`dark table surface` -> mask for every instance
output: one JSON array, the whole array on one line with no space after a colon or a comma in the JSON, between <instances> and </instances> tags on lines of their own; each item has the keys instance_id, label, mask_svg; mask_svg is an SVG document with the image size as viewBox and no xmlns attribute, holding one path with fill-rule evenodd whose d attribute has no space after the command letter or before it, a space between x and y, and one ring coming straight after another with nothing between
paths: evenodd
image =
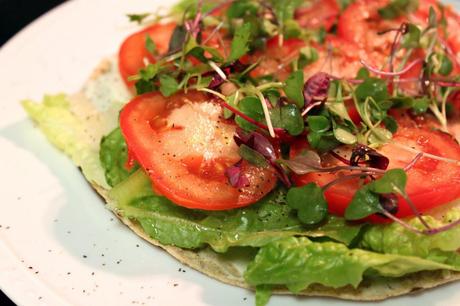
<instances>
[{"instance_id":1,"label":"dark table surface","mask_svg":"<svg viewBox=\"0 0 460 306\"><path fill-rule=\"evenodd\" d=\"M29 23L47 11L59 4L66 1L64 0L0 0L0 47L10 38L13 36ZM5 306L13 306L16 304L12 303L0 290L0 305Z\"/></svg>"}]
</instances>

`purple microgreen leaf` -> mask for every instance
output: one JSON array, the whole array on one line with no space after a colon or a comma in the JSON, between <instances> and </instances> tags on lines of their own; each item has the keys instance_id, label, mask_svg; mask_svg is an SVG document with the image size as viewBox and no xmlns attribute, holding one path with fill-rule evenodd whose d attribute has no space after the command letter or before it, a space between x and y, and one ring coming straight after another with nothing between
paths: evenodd
<instances>
[{"instance_id":1,"label":"purple microgreen leaf","mask_svg":"<svg viewBox=\"0 0 460 306\"><path fill-rule=\"evenodd\" d=\"M240 148L240 153L245 153L244 151L242 152L241 149L246 147L258 154L266 160L270 165L275 170L278 177L287 187L291 187L291 183L284 168L277 163L277 159L276 152L271 142L263 135L257 132L245 133L242 129L238 128L234 137L235 142ZM252 160L255 161L254 155Z\"/></svg>"},{"instance_id":2,"label":"purple microgreen leaf","mask_svg":"<svg viewBox=\"0 0 460 306\"><path fill-rule=\"evenodd\" d=\"M238 73L244 71L248 66L243 64L238 60L235 61L223 67L219 67L221 70L225 75L227 77L232 73ZM202 75L206 77L211 75L212 79L209 85L208 86L209 89L216 89L226 81L222 76L214 70L210 70Z\"/></svg>"},{"instance_id":3,"label":"purple microgreen leaf","mask_svg":"<svg viewBox=\"0 0 460 306\"><path fill-rule=\"evenodd\" d=\"M322 169L321 164L321 158L316 152L312 151L305 151L300 154L289 160L281 160L282 164L286 165L290 170L299 175L308 174L306 173L316 172L321 169Z\"/></svg>"},{"instance_id":4,"label":"purple microgreen leaf","mask_svg":"<svg viewBox=\"0 0 460 306\"><path fill-rule=\"evenodd\" d=\"M236 132L235 141L239 147L242 144L244 144L265 157L268 161L272 161L276 160L276 153L274 148L271 142L263 135L257 132L245 133L242 129L238 128Z\"/></svg>"},{"instance_id":5,"label":"purple microgreen leaf","mask_svg":"<svg viewBox=\"0 0 460 306\"><path fill-rule=\"evenodd\" d=\"M397 213L399 208L398 198L394 193L390 193L388 194L380 194L379 196L379 200L380 204L383 209L384 210L392 214L396 214Z\"/></svg>"},{"instance_id":6,"label":"purple microgreen leaf","mask_svg":"<svg viewBox=\"0 0 460 306\"><path fill-rule=\"evenodd\" d=\"M236 188L241 188L249 186L249 180L242 170L242 163L243 159L238 162L225 170L225 175L226 175L231 186L235 187Z\"/></svg>"},{"instance_id":7,"label":"purple microgreen leaf","mask_svg":"<svg viewBox=\"0 0 460 306\"><path fill-rule=\"evenodd\" d=\"M209 89L213 89L213 90L221 86L225 81L225 80L221 75L216 72L212 73L212 79L208 86Z\"/></svg>"},{"instance_id":8,"label":"purple microgreen leaf","mask_svg":"<svg viewBox=\"0 0 460 306\"><path fill-rule=\"evenodd\" d=\"M319 106L321 105L327 100L329 88L332 77L326 73L320 72L315 74L307 80L304 86L303 90L303 94L305 102L304 106L306 110L307 109L311 109L312 105Z\"/></svg>"},{"instance_id":9,"label":"purple microgreen leaf","mask_svg":"<svg viewBox=\"0 0 460 306\"><path fill-rule=\"evenodd\" d=\"M275 170L278 177L284 185L288 188L290 188L292 185L286 172L284 168L275 161L270 161L270 163Z\"/></svg>"},{"instance_id":10,"label":"purple microgreen leaf","mask_svg":"<svg viewBox=\"0 0 460 306\"><path fill-rule=\"evenodd\" d=\"M359 144L353 148L352 153L350 159L350 166L358 166L360 162L365 162L369 167L384 170L386 170L389 164L389 159L375 150L363 145Z\"/></svg>"}]
</instances>

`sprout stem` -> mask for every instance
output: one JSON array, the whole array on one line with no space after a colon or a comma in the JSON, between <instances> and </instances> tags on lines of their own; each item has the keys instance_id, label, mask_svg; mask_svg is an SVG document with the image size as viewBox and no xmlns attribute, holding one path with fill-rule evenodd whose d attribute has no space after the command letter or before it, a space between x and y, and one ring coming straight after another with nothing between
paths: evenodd
<instances>
[{"instance_id":1,"label":"sprout stem","mask_svg":"<svg viewBox=\"0 0 460 306\"><path fill-rule=\"evenodd\" d=\"M388 72L380 70L370 65L363 60L361 59L360 61L363 66L372 72L379 75L391 77L398 76L404 74L410 70L416 65L424 61L420 58L413 61L409 64L403 69L397 72Z\"/></svg>"}]
</instances>

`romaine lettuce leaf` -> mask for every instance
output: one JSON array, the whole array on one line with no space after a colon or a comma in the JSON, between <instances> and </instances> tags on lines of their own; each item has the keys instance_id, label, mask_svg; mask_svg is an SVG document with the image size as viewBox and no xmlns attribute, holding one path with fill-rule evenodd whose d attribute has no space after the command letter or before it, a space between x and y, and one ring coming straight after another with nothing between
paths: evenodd
<instances>
[{"instance_id":1,"label":"romaine lettuce leaf","mask_svg":"<svg viewBox=\"0 0 460 306\"><path fill-rule=\"evenodd\" d=\"M402 226L396 223L391 224L373 225L364 233L360 247L380 253L406 255L419 257L434 261L451 265L460 268L460 256L457 252L460 247L460 226L456 226L449 230L433 235L422 235L409 231ZM428 224L433 227L439 227L460 219L460 210L455 208L446 213L440 220L430 216L423 216ZM414 218L408 222L418 229L425 229L418 219Z\"/></svg>"},{"instance_id":2,"label":"romaine lettuce leaf","mask_svg":"<svg viewBox=\"0 0 460 306\"><path fill-rule=\"evenodd\" d=\"M327 237L348 244L356 237L361 229L361 225L349 225L341 218L331 216L322 226L314 229L305 228L285 201L285 191L279 189L257 203L245 208L226 211L204 211L187 209L176 205L167 199L154 194L150 185L150 179L140 170L128 179L114 188L110 194L116 204L113 208L123 216L137 220L148 235L164 244L173 245L184 248L198 248L208 244L217 252L224 252L231 246L249 246L258 247L279 239L292 236Z\"/></svg>"},{"instance_id":3,"label":"romaine lettuce leaf","mask_svg":"<svg viewBox=\"0 0 460 306\"><path fill-rule=\"evenodd\" d=\"M101 165L105 171L105 177L108 184L113 187L125 179L139 167L135 166L132 170L127 170L125 166L128 158L128 152L126 143L119 127L118 127L109 134L103 137L101 141L99 154Z\"/></svg>"},{"instance_id":4,"label":"romaine lettuce leaf","mask_svg":"<svg viewBox=\"0 0 460 306\"><path fill-rule=\"evenodd\" d=\"M292 292L298 292L315 283L336 288L350 285L357 287L362 280L364 275L368 272L386 277L399 277L409 273L425 270L436 270L441 269L460 270L452 266L416 257L408 256L376 253L359 249L350 249L343 244L332 242L313 242L303 237L297 238L291 237L269 243L261 248L253 261L249 264L244 276L248 284L256 286L265 284L272 285L286 285Z\"/></svg>"},{"instance_id":5,"label":"romaine lettuce leaf","mask_svg":"<svg viewBox=\"0 0 460 306\"><path fill-rule=\"evenodd\" d=\"M73 112L67 96L62 95L45 96L42 103L37 103L27 100L22 102L23 107L31 118L35 121L51 143L68 155L76 165L81 167L85 176L90 182L94 182L103 187L108 187L105 181L103 169L101 168L98 155L99 149L99 139L95 140L87 131L88 128L85 121ZM96 134L96 128L91 131ZM101 119L101 123L105 122Z\"/></svg>"}]
</instances>

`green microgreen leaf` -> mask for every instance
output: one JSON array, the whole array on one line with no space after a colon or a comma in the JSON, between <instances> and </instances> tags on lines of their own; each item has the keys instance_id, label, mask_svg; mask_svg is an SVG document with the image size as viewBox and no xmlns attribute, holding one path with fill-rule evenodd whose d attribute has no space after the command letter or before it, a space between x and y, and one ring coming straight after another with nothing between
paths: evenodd
<instances>
[{"instance_id":1,"label":"green microgreen leaf","mask_svg":"<svg viewBox=\"0 0 460 306\"><path fill-rule=\"evenodd\" d=\"M299 56L297 60L297 69L302 69L311 64L315 62L319 59L319 55L317 50L313 47L304 47L300 49Z\"/></svg>"},{"instance_id":2,"label":"green microgreen leaf","mask_svg":"<svg viewBox=\"0 0 460 306\"><path fill-rule=\"evenodd\" d=\"M160 91L164 97L168 97L176 93L179 89L179 84L175 78L169 75L165 74L161 74L159 78L160 82Z\"/></svg>"},{"instance_id":3,"label":"green microgreen leaf","mask_svg":"<svg viewBox=\"0 0 460 306\"><path fill-rule=\"evenodd\" d=\"M428 28L436 28L437 26L437 17L436 12L432 6L431 5L429 11Z\"/></svg>"},{"instance_id":4,"label":"green microgreen leaf","mask_svg":"<svg viewBox=\"0 0 460 306\"><path fill-rule=\"evenodd\" d=\"M262 106L260 100L256 97L250 96L246 97L239 101L238 105L238 109L245 114L257 121L262 121L264 118L264 114ZM238 116L236 116L235 121L241 128L247 131L252 131L256 128L253 124Z\"/></svg>"},{"instance_id":5,"label":"green microgreen leaf","mask_svg":"<svg viewBox=\"0 0 460 306\"><path fill-rule=\"evenodd\" d=\"M360 68L357 74L357 77L355 78L359 79L364 80L369 78L370 76L369 70L364 67L363 67L361 68Z\"/></svg>"},{"instance_id":6,"label":"green microgreen leaf","mask_svg":"<svg viewBox=\"0 0 460 306\"><path fill-rule=\"evenodd\" d=\"M427 110L430 104L430 99L427 97L423 97L419 98L410 100L412 101L411 106L410 106L416 115L420 115L421 114L426 113Z\"/></svg>"},{"instance_id":7,"label":"green microgreen leaf","mask_svg":"<svg viewBox=\"0 0 460 306\"><path fill-rule=\"evenodd\" d=\"M302 69L294 72L290 75L286 81L286 85L284 89L285 92L288 98L294 101L295 103L300 109L303 108L304 104L303 88L304 86L304 77Z\"/></svg>"},{"instance_id":8,"label":"green microgreen leaf","mask_svg":"<svg viewBox=\"0 0 460 306\"><path fill-rule=\"evenodd\" d=\"M232 62L239 59L249 51L249 41L251 34L251 24L247 23L237 28L234 35L231 45L231 49L229 59L228 57L228 62Z\"/></svg>"},{"instance_id":9,"label":"green microgreen leaf","mask_svg":"<svg viewBox=\"0 0 460 306\"><path fill-rule=\"evenodd\" d=\"M152 92L157 90L157 86L152 82L154 81L141 79L135 83L136 94L139 95L146 93Z\"/></svg>"},{"instance_id":10,"label":"green microgreen leaf","mask_svg":"<svg viewBox=\"0 0 460 306\"><path fill-rule=\"evenodd\" d=\"M339 4L341 12L342 11L343 11L355 0L337 0L335 1Z\"/></svg>"},{"instance_id":11,"label":"green microgreen leaf","mask_svg":"<svg viewBox=\"0 0 460 306\"><path fill-rule=\"evenodd\" d=\"M319 223L324 220L327 216L328 212L328 206L322 190L319 186L314 183L310 183L306 185L301 187L295 187L288 190L287 197L287 204L293 209L297 210L297 215L301 222L307 225L314 225Z\"/></svg>"},{"instance_id":12,"label":"green microgreen leaf","mask_svg":"<svg viewBox=\"0 0 460 306\"><path fill-rule=\"evenodd\" d=\"M295 20L291 19L284 21L283 30L283 32L286 39L294 38L298 38L300 37L302 33L302 29L299 24Z\"/></svg>"},{"instance_id":13,"label":"green microgreen leaf","mask_svg":"<svg viewBox=\"0 0 460 306\"><path fill-rule=\"evenodd\" d=\"M148 35L146 36L145 47L150 54L154 55L156 51L156 46L155 42L151 39L150 35Z\"/></svg>"},{"instance_id":14,"label":"green microgreen leaf","mask_svg":"<svg viewBox=\"0 0 460 306\"><path fill-rule=\"evenodd\" d=\"M270 2L275 14L278 21L283 23L288 20L292 20L294 16L295 9L300 6L303 2L303 0L286 0L282 1L276 0L271 0Z\"/></svg>"},{"instance_id":15,"label":"green microgreen leaf","mask_svg":"<svg viewBox=\"0 0 460 306\"><path fill-rule=\"evenodd\" d=\"M262 154L252 149L246 145L242 144L239 148L239 155L244 159L250 163L258 167L262 167L263 168L268 167L268 163Z\"/></svg>"},{"instance_id":16,"label":"green microgreen leaf","mask_svg":"<svg viewBox=\"0 0 460 306\"><path fill-rule=\"evenodd\" d=\"M334 137L333 131L329 131L325 133L319 133L312 131L310 131L307 136L308 141L311 147L315 149L320 153L324 153L329 151L337 147L342 144Z\"/></svg>"},{"instance_id":17,"label":"green microgreen leaf","mask_svg":"<svg viewBox=\"0 0 460 306\"><path fill-rule=\"evenodd\" d=\"M214 48L205 46L195 46L188 51L187 55L190 55L194 57L203 63L208 63L209 60L220 63L224 61L218 50Z\"/></svg>"},{"instance_id":18,"label":"green microgreen leaf","mask_svg":"<svg viewBox=\"0 0 460 306\"><path fill-rule=\"evenodd\" d=\"M264 98L265 96L272 105L274 108L278 103L279 99L281 96L281 95L278 89L274 88L271 88L269 89L263 91Z\"/></svg>"},{"instance_id":19,"label":"green microgreen leaf","mask_svg":"<svg viewBox=\"0 0 460 306\"><path fill-rule=\"evenodd\" d=\"M307 118L307 122L310 129L312 131L319 133L325 132L329 130L331 126L329 118L328 118L324 116L308 116Z\"/></svg>"},{"instance_id":20,"label":"green microgreen leaf","mask_svg":"<svg viewBox=\"0 0 460 306\"><path fill-rule=\"evenodd\" d=\"M398 129L398 125L396 121L393 117L389 116L388 116L383 119L383 122L387 130L389 130L392 134L396 133Z\"/></svg>"},{"instance_id":21,"label":"green microgreen leaf","mask_svg":"<svg viewBox=\"0 0 460 306\"><path fill-rule=\"evenodd\" d=\"M382 177L364 186L356 192L351 202L345 212L345 218L348 220L357 220L362 219L376 213L380 212L384 209L381 207L379 193L380 195L389 194L399 194L404 195L407 181L407 175L403 169L390 169Z\"/></svg>"},{"instance_id":22,"label":"green microgreen leaf","mask_svg":"<svg viewBox=\"0 0 460 306\"><path fill-rule=\"evenodd\" d=\"M140 76L142 80L148 81L153 80L159 71L159 67L160 68L158 64L149 64L144 68L139 71L139 76Z\"/></svg>"},{"instance_id":23,"label":"green microgreen leaf","mask_svg":"<svg viewBox=\"0 0 460 306\"><path fill-rule=\"evenodd\" d=\"M390 131L385 128L381 127L376 127L371 130L371 134L369 136L368 142L373 145L379 146L387 143L391 140L393 135Z\"/></svg>"},{"instance_id":24,"label":"green microgreen leaf","mask_svg":"<svg viewBox=\"0 0 460 306\"><path fill-rule=\"evenodd\" d=\"M374 101L380 101L387 100L389 96L386 82L384 80L376 78L367 78L357 87L355 92L357 97L359 101L363 102L369 97L373 98Z\"/></svg>"},{"instance_id":25,"label":"green microgreen leaf","mask_svg":"<svg viewBox=\"0 0 460 306\"><path fill-rule=\"evenodd\" d=\"M415 48L419 47L420 43L421 33L420 29L415 25L413 24L408 24L408 30L403 36L401 42L401 46L408 49L411 48Z\"/></svg>"},{"instance_id":26,"label":"green microgreen leaf","mask_svg":"<svg viewBox=\"0 0 460 306\"><path fill-rule=\"evenodd\" d=\"M139 24L141 24L145 18L146 18L151 14L149 13L145 13L141 14L127 14L127 18L128 17L130 22L135 22Z\"/></svg>"},{"instance_id":27,"label":"green microgreen leaf","mask_svg":"<svg viewBox=\"0 0 460 306\"><path fill-rule=\"evenodd\" d=\"M228 97L227 102L229 105L236 108L237 107L236 102L238 101L235 101L236 97L236 93L235 93ZM226 119L230 119L234 114L233 112L226 108L224 108L224 118Z\"/></svg>"},{"instance_id":28,"label":"green microgreen leaf","mask_svg":"<svg viewBox=\"0 0 460 306\"><path fill-rule=\"evenodd\" d=\"M437 53L434 57L435 64L434 65L434 73L439 74L444 76L448 76L452 71L453 69L453 65L451 60L445 54Z\"/></svg>"},{"instance_id":29,"label":"green microgreen leaf","mask_svg":"<svg viewBox=\"0 0 460 306\"><path fill-rule=\"evenodd\" d=\"M353 197L352 200L346 209L344 216L346 220L359 220L367 217L371 215L382 211L379 199L379 195L373 192L369 189L369 185L365 185L356 192Z\"/></svg>"},{"instance_id":30,"label":"green microgreen leaf","mask_svg":"<svg viewBox=\"0 0 460 306\"><path fill-rule=\"evenodd\" d=\"M371 191L380 194L387 194L392 193L401 194L405 192L405 188L407 183L407 176L406 172L402 169L391 169L386 172L381 178L372 182L369 186Z\"/></svg>"},{"instance_id":31,"label":"green microgreen leaf","mask_svg":"<svg viewBox=\"0 0 460 306\"><path fill-rule=\"evenodd\" d=\"M357 141L357 137L352 133L346 127L338 125L333 130L335 138L341 143L351 145L356 143Z\"/></svg>"},{"instance_id":32,"label":"green microgreen leaf","mask_svg":"<svg viewBox=\"0 0 460 306\"><path fill-rule=\"evenodd\" d=\"M258 7L252 2L245 0L236 0L238 1L233 1L226 13L228 18L231 20L233 19L242 18L245 16L250 15L256 15L258 12Z\"/></svg>"},{"instance_id":33,"label":"green microgreen leaf","mask_svg":"<svg viewBox=\"0 0 460 306\"><path fill-rule=\"evenodd\" d=\"M316 38L319 44L324 44L325 42L326 37L327 33L326 29L323 27L322 27L317 31L317 35Z\"/></svg>"},{"instance_id":34,"label":"green microgreen leaf","mask_svg":"<svg viewBox=\"0 0 460 306\"><path fill-rule=\"evenodd\" d=\"M284 106L274 108L270 110L270 115L273 125L276 127L282 128L288 131L290 135L296 136L301 134L304 130L304 123L303 119L299 110L294 104L289 104Z\"/></svg>"},{"instance_id":35,"label":"green microgreen leaf","mask_svg":"<svg viewBox=\"0 0 460 306\"><path fill-rule=\"evenodd\" d=\"M418 0L391 0L389 4L382 8L378 10L379 15L384 19L394 19L400 16L413 12L418 8L419 2Z\"/></svg>"},{"instance_id":36,"label":"green microgreen leaf","mask_svg":"<svg viewBox=\"0 0 460 306\"><path fill-rule=\"evenodd\" d=\"M184 25L178 25L174 30L169 42L168 53L173 53L178 51L182 49L186 41L186 38L188 33Z\"/></svg>"}]
</instances>

